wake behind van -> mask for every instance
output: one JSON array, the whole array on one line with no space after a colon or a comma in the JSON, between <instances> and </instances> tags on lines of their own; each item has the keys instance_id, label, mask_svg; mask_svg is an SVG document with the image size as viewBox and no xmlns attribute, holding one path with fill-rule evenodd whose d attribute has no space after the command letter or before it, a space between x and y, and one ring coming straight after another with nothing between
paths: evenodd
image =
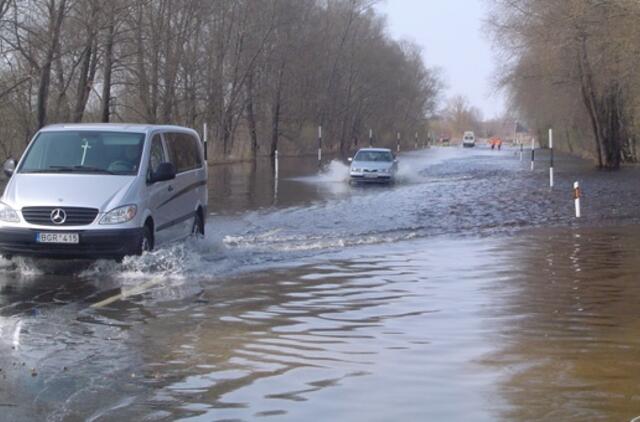
<instances>
[{"instance_id":1,"label":"wake behind van","mask_svg":"<svg viewBox=\"0 0 640 422\"><path fill-rule=\"evenodd\" d=\"M204 234L207 203L207 171L202 144L197 133L191 129L175 126L97 124L51 125L42 129L34 136L19 162L6 160L3 171L10 178L0 199L0 254L8 258L19 254L52 258L121 258L127 255L140 254L164 243L181 239L193 234Z\"/></svg>"}]
</instances>

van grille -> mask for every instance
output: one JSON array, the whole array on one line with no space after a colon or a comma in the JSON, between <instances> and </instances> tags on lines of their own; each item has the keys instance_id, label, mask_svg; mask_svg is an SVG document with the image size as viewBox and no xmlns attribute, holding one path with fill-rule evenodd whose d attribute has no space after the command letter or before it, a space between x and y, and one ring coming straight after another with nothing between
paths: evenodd
<instances>
[{"instance_id":1,"label":"van grille","mask_svg":"<svg viewBox=\"0 0 640 422\"><path fill-rule=\"evenodd\" d=\"M91 224L95 219L98 213L98 209L91 208L69 207L26 207L22 209L22 214L25 220L31 224L57 226L74 226ZM58 208L63 209L66 214L66 221L62 224L54 224L51 218L52 211Z\"/></svg>"}]
</instances>

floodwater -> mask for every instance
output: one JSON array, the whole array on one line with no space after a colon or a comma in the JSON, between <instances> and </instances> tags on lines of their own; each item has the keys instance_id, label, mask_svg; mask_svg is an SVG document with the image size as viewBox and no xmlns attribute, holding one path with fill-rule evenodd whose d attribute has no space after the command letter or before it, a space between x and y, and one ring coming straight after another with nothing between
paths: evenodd
<instances>
[{"instance_id":1,"label":"floodwater","mask_svg":"<svg viewBox=\"0 0 640 422\"><path fill-rule=\"evenodd\" d=\"M119 264L113 262L73 263L19 259L0 262L0 420L191 420L195 421L264 420L386 421L391 420L576 420L628 421L640 415L640 315L636 309L640 299L640 189L637 169L627 168L615 173L598 172L588 163L566 157L557 158L556 188L548 189L546 164L538 161L535 172L512 151L491 151L484 149L434 148L400 155L400 175L393 186L349 186L346 165L336 160L325 163L320 171L314 159L281 159L277 185L269 162L211 167L208 237L169 246ZM573 218L572 181L579 180L584 189L582 220Z\"/></svg>"}]
</instances>

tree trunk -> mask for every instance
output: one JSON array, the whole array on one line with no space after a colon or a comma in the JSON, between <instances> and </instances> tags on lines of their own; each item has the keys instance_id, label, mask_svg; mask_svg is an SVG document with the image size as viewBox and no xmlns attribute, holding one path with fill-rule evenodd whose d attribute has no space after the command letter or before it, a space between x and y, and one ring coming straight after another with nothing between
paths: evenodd
<instances>
[{"instance_id":1,"label":"tree trunk","mask_svg":"<svg viewBox=\"0 0 640 422\"><path fill-rule=\"evenodd\" d=\"M272 109L272 127L270 151L270 156L273 158L278 147L279 134L280 130L280 121L282 93L285 63L286 62L282 61L279 69L276 90L274 98L274 103Z\"/></svg>"},{"instance_id":2,"label":"tree trunk","mask_svg":"<svg viewBox=\"0 0 640 422\"><path fill-rule=\"evenodd\" d=\"M581 51L579 55L578 61L580 73L581 87L581 92L583 97L583 101L588 113L590 119L595 140L598 163L598 168L603 168L603 156L600 123L598 119L597 101L596 101L593 82L593 76L589 65L586 47L586 40L583 39L581 43Z\"/></svg>"},{"instance_id":3,"label":"tree trunk","mask_svg":"<svg viewBox=\"0 0 640 422\"><path fill-rule=\"evenodd\" d=\"M113 63L113 51L115 32L115 20L114 11L110 11L109 23L107 31L107 35L105 49L103 73L103 85L101 103L101 121L107 124L110 120L111 110L111 92Z\"/></svg>"},{"instance_id":4,"label":"tree trunk","mask_svg":"<svg viewBox=\"0 0 640 422\"><path fill-rule=\"evenodd\" d=\"M49 7L50 16L49 19L49 32L52 36L50 45L48 49L45 61L41 69L37 98L37 129L41 128L47 124L47 108L50 85L51 69L54 58L54 54L57 49L59 41L65 9L66 0L61 0L57 9L55 7L55 1L52 0Z\"/></svg>"},{"instance_id":5,"label":"tree trunk","mask_svg":"<svg viewBox=\"0 0 640 422\"><path fill-rule=\"evenodd\" d=\"M258 147L257 127L254 106L254 79L253 72L250 72L247 78L246 93L247 97L246 104L246 111L251 141L251 150L252 156L254 160L257 158L259 145Z\"/></svg>"}]
</instances>

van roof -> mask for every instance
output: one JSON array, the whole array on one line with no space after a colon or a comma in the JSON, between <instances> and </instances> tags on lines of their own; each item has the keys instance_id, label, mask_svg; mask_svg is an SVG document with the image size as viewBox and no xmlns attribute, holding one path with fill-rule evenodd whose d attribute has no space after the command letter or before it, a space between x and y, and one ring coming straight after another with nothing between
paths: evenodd
<instances>
[{"instance_id":1,"label":"van roof","mask_svg":"<svg viewBox=\"0 0 640 422\"><path fill-rule=\"evenodd\" d=\"M192 129L180 126L172 125L135 124L127 123L91 123L69 124L55 124L49 125L41 129L41 131L81 130L129 132L142 133L148 133L157 130L171 130L188 131L198 134Z\"/></svg>"}]
</instances>

